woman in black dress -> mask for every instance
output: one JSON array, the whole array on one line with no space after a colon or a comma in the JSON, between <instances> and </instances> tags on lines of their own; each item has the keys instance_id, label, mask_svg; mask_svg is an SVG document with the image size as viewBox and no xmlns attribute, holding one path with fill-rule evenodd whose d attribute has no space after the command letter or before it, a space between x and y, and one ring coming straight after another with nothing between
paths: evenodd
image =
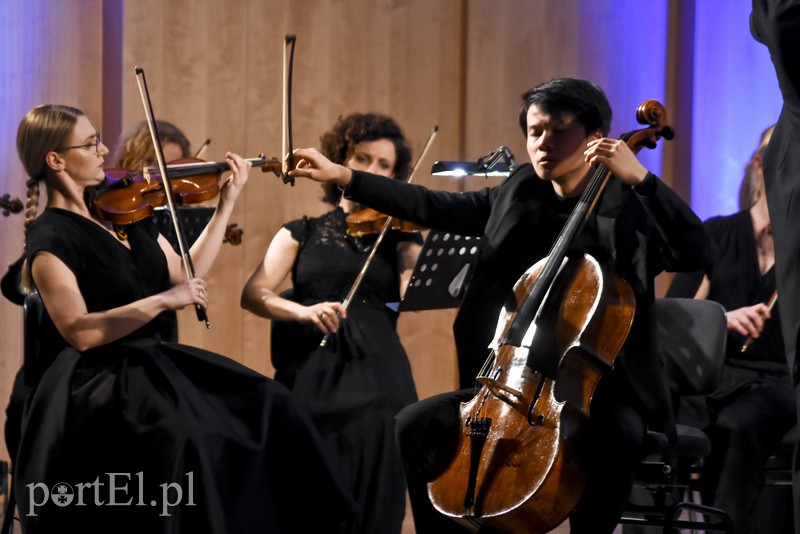
<instances>
[{"instance_id":1,"label":"woman in black dress","mask_svg":"<svg viewBox=\"0 0 800 534\"><path fill-rule=\"evenodd\" d=\"M706 298L721 303L726 310L728 333L726 358L720 386L716 392L704 399L681 399L679 418L682 422L706 428L712 442L712 449L703 472L704 501L726 511L731 517L738 533L763 532L763 525L759 524L756 506L764 484L764 465L796 420L796 409L778 314L780 298L771 310L767 304L776 289L774 244L764 188L762 157L772 133L772 127L763 133L760 145L748 165L743 184L743 210L728 216L713 217L704 223L714 245L713 264L705 271L677 274L668 292L667 297Z\"/></svg>"},{"instance_id":2,"label":"woman in black dress","mask_svg":"<svg viewBox=\"0 0 800 534\"><path fill-rule=\"evenodd\" d=\"M246 182L250 165L234 153L226 154L233 175L223 182L216 214L191 249L197 278L185 279L179 257L149 219L129 225L124 240L86 207L84 191L104 180L103 161L108 152L88 118L74 107L47 105L34 108L21 120L17 140L19 154L29 176L26 248L29 272L65 347L53 357L26 404L19 452L15 460L15 485L24 532L61 532L214 533L330 531L350 515L352 503L331 470L311 421L294 402L286 388L222 356L192 347L161 341L160 333L171 328L168 311L194 305L207 306L206 284L201 278L210 268L222 243L222 235L235 201ZM47 208L35 218L40 183L47 189Z\"/></svg>"},{"instance_id":3,"label":"woman in black dress","mask_svg":"<svg viewBox=\"0 0 800 534\"><path fill-rule=\"evenodd\" d=\"M375 236L353 237L347 234L346 215L359 207L345 198L334 184L325 188L324 200L335 208L317 218L304 217L287 223L275 236L262 262L244 287L241 306L260 316L272 319L272 361L276 370L275 379L287 385L311 415L329 449L336 455L339 471L359 505L359 512L346 531L366 533L400 533L405 509L405 484L401 461L394 442L394 415L417 398L408 360L395 330L397 314L385 305L400 300L399 288L405 286L421 245L420 235L390 231L380 246L353 301L346 311L341 304L365 261ZM411 155L402 132L393 119L378 114L354 114L342 118L321 139L323 151L332 161L396 179L407 176ZM276 293L291 272L293 291L291 298ZM324 335L330 333L326 347L319 347Z\"/></svg>"},{"instance_id":4,"label":"woman in black dress","mask_svg":"<svg viewBox=\"0 0 800 534\"><path fill-rule=\"evenodd\" d=\"M120 137L114 160L114 167L133 171L140 170L146 166L156 166L157 162L149 128L147 121L142 121L126 131ZM174 161L193 157L189 140L183 132L172 123L162 120L156 120L155 123L165 161L169 163Z\"/></svg>"}]
</instances>

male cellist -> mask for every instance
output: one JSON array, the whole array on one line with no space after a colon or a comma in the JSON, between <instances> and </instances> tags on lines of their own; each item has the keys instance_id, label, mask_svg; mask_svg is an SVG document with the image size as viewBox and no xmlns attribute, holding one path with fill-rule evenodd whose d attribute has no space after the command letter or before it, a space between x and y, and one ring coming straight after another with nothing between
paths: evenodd
<instances>
[{"instance_id":1,"label":"male cellist","mask_svg":"<svg viewBox=\"0 0 800 534\"><path fill-rule=\"evenodd\" d=\"M459 403L473 397L472 382L488 352L501 308L521 274L537 261L546 256L585 187L595 164L604 163L614 175L574 245L595 257L605 268L629 282L636 299L635 323L613 370L599 384L591 409L588 483L580 502L570 517L572 532L612 533L625 504L633 481L633 470L646 426L669 432L673 430L671 405L660 361L648 346L655 275L664 270L691 270L707 265L707 238L700 221L679 197L641 164L626 143L607 138L612 112L603 91L589 81L559 77L525 92L519 118L531 163L520 166L500 186L467 193L433 191L420 186L400 183L384 184L374 176L332 164L313 149L295 150L298 167L292 175L337 183L350 198L384 212L431 228L481 237L481 254L454 325L462 390L429 398L406 407L397 417L398 442L404 458L416 528L421 533L463 532L462 528L434 510L426 494L426 483L435 478L452 460L460 429Z\"/></svg>"}]
</instances>

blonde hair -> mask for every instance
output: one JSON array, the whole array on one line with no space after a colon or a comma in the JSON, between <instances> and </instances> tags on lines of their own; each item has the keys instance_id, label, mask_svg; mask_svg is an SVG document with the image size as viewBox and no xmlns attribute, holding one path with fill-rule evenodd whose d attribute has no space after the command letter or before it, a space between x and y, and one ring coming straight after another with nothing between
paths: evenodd
<instances>
[{"instance_id":1,"label":"blonde hair","mask_svg":"<svg viewBox=\"0 0 800 534\"><path fill-rule=\"evenodd\" d=\"M759 145L748 162L745 168L745 173L740 186L739 199L739 206L741 211L747 210L757 202L763 193L763 176L760 176L755 164L757 158L762 157L768 145L775 126L773 124L761 133Z\"/></svg>"},{"instance_id":2,"label":"blonde hair","mask_svg":"<svg viewBox=\"0 0 800 534\"><path fill-rule=\"evenodd\" d=\"M24 116L19 125L17 135L17 149L19 157L28 175L24 227L25 234L37 215L40 192L40 183L52 169L45 163L48 152L55 151L66 144L74 128L78 118L85 114L80 110L70 106L48 104L35 107ZM33 290L33 284L26 260L23 264L22 273L22 288L27 294Z\"/></svg>"},{"instance_id":3,"label":"blonde hair","mask_svg":"<svg viewBox=\"0 0 800 534\"><path fill-rule=\"evenodd\" d=\"M130 170L135 170L156 164L153 145L148 125L143 121L121 135L115 155L115 167ZM170 122L157 120L155 124L160 140L162 144L170 142L178 144L181 148L183 158L192 156L189 142L183 132Z\"/></svg>"}]
</instances>

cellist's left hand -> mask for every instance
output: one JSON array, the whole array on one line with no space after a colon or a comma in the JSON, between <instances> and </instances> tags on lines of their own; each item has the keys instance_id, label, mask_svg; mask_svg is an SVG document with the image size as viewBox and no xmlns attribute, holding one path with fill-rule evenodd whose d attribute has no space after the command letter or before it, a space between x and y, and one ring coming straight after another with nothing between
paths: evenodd
<instances>
[{"instance_id":1,"label":"cellist's left hand","mask_svg":"<svg viewBox=\"0 0 800 534\"><path fill-rule=\"evenodd\" d=\"M231 152L226 152L226 160L230 167L231 171L231 175L220 184L220 203L233 205L247 182L252 163Z\"/></svg>"},{"instance_id":2,"label":"cellist's left hand","mask_svg":"<svg viewBox=\"0 0 800 534\"><path fill-rule=\"evenodd\" d=\"M627 185L636 186L643 182L648 172L625 142L619 139L601 138L590 141L587 145L587 149L584 153L586 161L592 164L603 164L620 180Z\"/></svg>"}]
</instances>

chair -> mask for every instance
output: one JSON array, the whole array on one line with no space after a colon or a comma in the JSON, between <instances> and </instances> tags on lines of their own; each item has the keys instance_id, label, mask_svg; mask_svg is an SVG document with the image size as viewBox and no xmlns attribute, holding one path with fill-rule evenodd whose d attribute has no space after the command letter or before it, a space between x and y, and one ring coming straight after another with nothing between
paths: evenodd
<instances>
[{"instance_id":1,"label":"chair","mask_svg":"<svg viewBox=\"0 0 800 534\"><path fill-rule=\"evenodd\" d=\"M15 504L13 472L13 462L17 452L21 435L22 409L28 397L32 392L39 378L49 364L49 360L42 357L42 346L49 343L41 333L43 322L50 321L38 291L34 291L25 296L23 304L23 366L15 379L10 401L6 410L7 415L5 430L6 443L12 461L11 474L11 482L8 488L8 497L3 515L3 521L0 527L0 534L10 534L12 527ZM50 344L55 340L49 339Z\"/></svg>"},{"instance_id":2,"label":"chair","mask_svg":"<svg viewBox=\"0 0 800 534\"><path fill-rule=\"evenodd\" d=\"M795 447L800 431L800 425L796 425L784 436L775 453L767 462L765 466L765 484L754 513L757 521L762 524L769 524L771 534L794 534L793 511L793 472L792 465Z\"/></svg>"},{"instance_id":3,"label":"chair","mask_svg":"<svg viewBox=\"0 0 800 534\"><path fill-rule=\"evenodd\" d=\"M724 511L692 501L692 494L697 484L697 467L711 451L710 439L700 429L678 424L677 429L677 440L671 442L665 434L649 431L646 437L632 497L645 497L644 502L630 502L619 524L663 527L665 533L678 529L733 532L732 522ZM712 393L719 383L725 358L727 326L723 308L714 301L677 298L655 299L656 328L655 349L660 353L673 392L679 395L706 395ZM683 512L689 512L689 519L680 518ZM623 527L626 533L631 531L631 527ZM698 512L705 517L696 517Z\"/></svg>"}]
</instances>

